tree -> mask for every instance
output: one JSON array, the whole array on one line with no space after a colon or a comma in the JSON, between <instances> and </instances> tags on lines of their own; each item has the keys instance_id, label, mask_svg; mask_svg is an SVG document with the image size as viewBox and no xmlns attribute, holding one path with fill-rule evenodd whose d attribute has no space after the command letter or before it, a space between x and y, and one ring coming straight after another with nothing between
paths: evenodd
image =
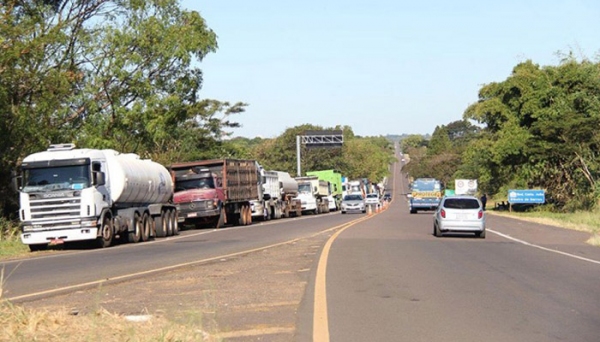
<instances>
[{"instance_id":1,"label":"tree","mask_svg":"<svg viewBox=\"0 0 600 342\"><path fill-rule=\"evenodd\" d=\"M546 190L547 196L557 207L566 210L589 208L597 204L600 192L596 181L600 170L597 152L600 146L600 133L597 129L600 119L600 64L584 60L579 62L570 57L557 66L540 67L529 61L517 65L510 76L505 81L484 86L480 91L479 102L470 106L465 112L464 119L472 119L484 124L492 143L489 147L490 162L486 166L502 169L496 172L503 184L523 184L527 187L538 187Z\"/></svg>"},{"instance_id":2,"label":"tree","mask_svg":"<svg viewBox=\"0 0 600 342\"><path fill-rule=\"evenodd\" d=\"M14 170L25 155L46 148L49 143L68 142L91 148L112 148L124 152L133 152L145 156L155 156L164 163L178 156L185 159L204 155L198 151L229 152L222 140L228 136L227 129L239 126L228 117L243 112L246 104L199 99L203 74L198 65L207 54L217 50L216 35L197 12L181 10L178 0L138 1L94 0L32 1L6 0L0 7L0 114L0 147L4 152L0 159L0 175L5 181L0 184L1 199L17 199L8 189L9 171Z\"/></svg>"}]
</instances>

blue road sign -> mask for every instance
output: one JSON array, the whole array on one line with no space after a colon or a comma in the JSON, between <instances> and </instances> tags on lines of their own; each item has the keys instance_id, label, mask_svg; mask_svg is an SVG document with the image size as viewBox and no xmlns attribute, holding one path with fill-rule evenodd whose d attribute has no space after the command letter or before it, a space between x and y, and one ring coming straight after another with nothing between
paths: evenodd
<instances>
[{"instance_id":1,"label":"blue road sign","mask_svg":"<svg viewBox=\"0 0 600 342\"><path fill-rule=\"evenodd\" d=\"M508 190L508 202L512 204L520 204L524 203L531 204L541 204L545 203L545 190Z\"/></svg>"}]
</instances>

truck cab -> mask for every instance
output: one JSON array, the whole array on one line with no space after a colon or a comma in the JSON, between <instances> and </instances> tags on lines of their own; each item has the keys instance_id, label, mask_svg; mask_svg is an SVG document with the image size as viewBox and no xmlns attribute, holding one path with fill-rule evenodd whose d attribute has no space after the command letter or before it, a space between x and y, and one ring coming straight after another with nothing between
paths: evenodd
<instances>
[{"instance_id":1,"label":"truck cab","mask_svg":"<svg viewBox=\"0 0 600 342\"><path fill-rule=\"evenodd\" d=\"M210 217L219 215L220 211L220 206L225 197L221 185L222 179L208 169L197 169L192 172L188 172L175 175L175 188L174 203L179 204L179 221L184 222L188 219L202 219L202 217Z\"/></svg>"}]
</instances>

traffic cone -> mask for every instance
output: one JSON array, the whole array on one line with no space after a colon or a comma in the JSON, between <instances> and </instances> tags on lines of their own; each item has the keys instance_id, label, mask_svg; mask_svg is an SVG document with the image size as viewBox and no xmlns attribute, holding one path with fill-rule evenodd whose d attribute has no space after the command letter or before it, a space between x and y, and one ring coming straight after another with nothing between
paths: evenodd
<instances>
[{"instance_id":1,"label":"traffic cone","mask_svg":"<svg viewBox=\"0 0 600 342\"><path fill-rule=\"evenodd\" d=\"M367 208L367 215L372 215L371 205L368 205Z\"/></svg>"}]
</instances>

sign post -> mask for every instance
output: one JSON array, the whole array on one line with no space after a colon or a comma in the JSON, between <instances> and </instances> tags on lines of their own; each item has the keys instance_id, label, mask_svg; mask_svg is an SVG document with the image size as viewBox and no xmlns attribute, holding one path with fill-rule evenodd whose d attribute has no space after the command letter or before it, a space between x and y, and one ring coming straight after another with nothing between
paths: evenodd
<instances>
[{"instance_id":1,"label":"sign post","mask_svg":"<svg viewBox=\"0 0 600 342\"><path fill-rule=\"evenodd\" d=\"M514 189L508 191L508 195L509 211L512 211L512 204L541 204L545 203L545 190L518 190Z\"/></svg>"}]
</instances>

